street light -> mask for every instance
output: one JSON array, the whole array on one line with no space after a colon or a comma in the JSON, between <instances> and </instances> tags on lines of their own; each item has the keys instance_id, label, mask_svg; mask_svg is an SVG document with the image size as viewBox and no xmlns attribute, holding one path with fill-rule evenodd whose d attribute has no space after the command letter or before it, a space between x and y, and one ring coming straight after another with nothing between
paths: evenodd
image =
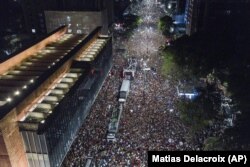
<instances>
[{"instance_id":1,"label":"street light","mask_svg":"<svg viewBox=\"0 0 250 167\"><path fill-rule=\"evenodd\" d=\"M169 3L168 5L168 9L171 9L172 8L172 4Z\"/></svg>"}]
</instances>

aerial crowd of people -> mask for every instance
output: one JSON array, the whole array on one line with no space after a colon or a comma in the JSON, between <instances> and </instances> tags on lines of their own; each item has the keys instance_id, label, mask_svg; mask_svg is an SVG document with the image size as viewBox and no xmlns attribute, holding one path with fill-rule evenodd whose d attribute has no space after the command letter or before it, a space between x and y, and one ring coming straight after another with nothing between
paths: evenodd
<instances>
[{"instance_id":1,"label":"aerial crowd of people","mask_svg":"<svg viewBox=\"0 0 250 167\"><path fill-rule=\"evenodd\" d=\"M164 42L162 35L157 31L157 27L151 26L149 29L145 23L130 37L126 38L121 35L114 34L113 51L114 58L113 63L114 64L100 91L98 96L86 120L79 131L69 153L65 159L63 165L65 167L84 167L88 158L98 166L103 167L142 167L147 166L147 150L201 150L205 139L209 136L218 136L224 132L219 130L221 125L215 124L206 131L203 131L197 135L193 135L190 127L185 124L180 118L176 103L179 99L177 96L176 88L177 80L174 75L166 79L161 74L161 65L162 61L161 54L158 49ZM128 58L132 57L137 61L137 69L135 77L131 82L130 91L126 102L123 106L123 110L119 126L119 130L116 136L116 141L107 141L107 131L109 122L113 108L118 106L118 101L119 89L123 79L122 72L128 65ZM151 9L146 7L146 11Z\"/></svg>"},{"instance_id":2,"label":"aerial crowd of people","mask_svg":"<svg viewBox=\"0 0 250 167\"><path fill-rule=\"evenodd\" d=\"M86 159L90 157L99 166L108 166L113 167L122 166L147 166L147 150L200 150L203 142L205 133L200 135L200 140L192 140L190 132L190 128L185 125L180 119L178 115L178 111L175 104L178 99L175 86L177 81L173 77L167 80L160 75L160 66L161 60L151 58L147 64L155 66L149 70L143 70L144 62L139 58L137 59L138 63L138 69L135 78L131 81L131 85L129 94L123 110L116 142L108 142L106 139L108 125L108 121L111 116L112 107L117 107L118 101L119 88L123 79L121 74L124 67L128 66L126 59L118 53L114 58L114 65L109 74L92 108L90 113L78 134L70 152L64 161L64 165L68 167L82 166L86 163Z\"/></svg>"}]
</instances>

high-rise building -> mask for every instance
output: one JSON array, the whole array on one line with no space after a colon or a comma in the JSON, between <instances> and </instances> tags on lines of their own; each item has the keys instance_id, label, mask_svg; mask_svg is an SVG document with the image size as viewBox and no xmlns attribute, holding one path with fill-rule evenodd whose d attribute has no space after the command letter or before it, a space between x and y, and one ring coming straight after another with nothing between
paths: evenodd
<instances>
[{"instance_id":1,"label":"high-rise building","mask_svg":"<svg viewBox=\"0 0 250 167\"><path fill-rule=\"evenodd\" d=\"M44 1L36 0L18 0L18 2L20 5L22 9L25 22L25 26L26 30L27 33L40 34L45 34L46 32L46 27L44 19L44 13L45 3Z\"/></svg>"},{"instance_id":2,"label":"high-rise building","mask_svg":"<svg viewBox=\"0 0 250 167\"><path fill-rule=\"evenodd\" d=\"M188 35L190 35L198 31L221 32L234 32L241 28L245 25L249 25L250 19L249 21L250 12L249 10L250 6L250 0L236 0L238 1L232 0L187 0L186 3L185 17L186 23L186 31Z\"/></svg>"},{"instance_id":3,"label":"high-rise building","mask_svg":"<svg viewBox=\"0 0 250 167\"><path fill-rule=\"evenodd\" d=\"M41 34L47 33L47 31L44 11L59 11L63 12L63 11L67 12L71 11L84 12L82 11L96 12L100 12L102 15L103 24L104 23L108 25L102 25L103 28L107 27L107 26L112 24L114 17L114 11L113 0L74 0L75 1L69 0L41 0L37 1L31 0L16 0L15 3L19 5L19 6L22 10L22 14L24 18L25 24L25 28L28 33ZM60 27L60 22L57 27L56 28ZM13 6L9 6L10 9Z\"/></svg>"},{"instance_id":4,"label":"high-rise building","mask_svg":"<svg viewBox=\"0 0 250 167\"><path fill-rule=\"evenodd\" d=\"M183 14L185 10L186 0L178 0L177 3L177 14Z\"/></svg>"},{"instance_id":5,"label":"high-rise building","mask_svg":"<svg viewBox=\"0 0 250 167\"><path fill-rule=\"evenodd\" d=\"M14 1L7 0L5 1L1 1L0 4L0 22L1 20L0 29L0 35L1 37L5 35L21 33L25 32L25 28L24 17L21 6L16 2Z\"/></svg>"},{"instance_id":6,"label":"high-rise building","mask_svg":"<svg viewBox=\"0 0 250 167\"><path fill-rule=\"evenodd\" d=\"M45 3L45 5L44 10L51 11L82 11L80 12L85 11L93 12L100 11L106 11L107 15L107 20L109 25L113 22L114 16L114 6L113 1L115 0L90 0L92 1L86 0L73 0L75 1L69 0L62 0L64 1L58 0L46 0L49 1Z\"/></svg>"},{"instance_id":7,"label":"high-rise building","mask_svg":"<svg viewBox=\"0 0 250 167\"><path fill-rule=\"evenodd\" d=\"M204 18L203 17L205 11L204 10L204 6L203 4L205 0L186 0L185 16L186 28L186 34L190 35L196 32L202 27L201 22Z\"/></svg>"},{"instance_id":8,"label":"high-rise building","mask_svg":"<svg viewBox=\"0 0 250 167\"><path fill-rule=\"evenodd\" d=\"M67 34L67 26L63 26L52 32L41 40L27 48L0 61L0 167L59 167L61 164L75 138L77 132L84 122L95 99L112 65L112 38L100 34L101 29L99 26L89 34Z\"/></svg>"},{"instance_id":9,"label":"high-rise building","mask_svg":"<svg viewBox=\"0 0 250 167\"><path fill-rule=\"evenodd\" d=\"M129 0L114 0L114 9L115 17L116 15L117 19L121 19L123 16L123 14L126 9L131 3L131 1Z\"/></svg>"},{"instance_id":10,"label":"high-rise building","mask_svg":"<svg viewBox=\"0 0 250 167\"><path fill-rule=\"evenodd\" d=\"M68 33L79 34L85 34L89 33L99 26L102 26L102 34L108 34L108 25L107 14L106 10L102 11L83 11L85 12L77 11L45 11L45 18L46 22L47 32L51 32L52 31L58 27L63 25L67 25L69 26L68 31Z\"/></svg>"}]
</instances>

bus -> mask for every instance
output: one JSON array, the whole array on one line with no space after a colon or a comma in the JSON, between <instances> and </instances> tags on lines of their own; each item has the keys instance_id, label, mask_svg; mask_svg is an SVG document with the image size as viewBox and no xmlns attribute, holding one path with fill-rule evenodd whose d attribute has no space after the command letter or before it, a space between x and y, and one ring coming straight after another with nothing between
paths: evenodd
<instances>
[{"instance_id":1,"label":"bus","mask_svg":"<svg viewBox=\"0 0 250 167\"><path fill-rule=\"evenodd\" d=\"M125 103L129 92L130 86L130 80L123 80L120 90L119 95L119 100L117 100L121 103Z\"/></svg>"}]
</instances>

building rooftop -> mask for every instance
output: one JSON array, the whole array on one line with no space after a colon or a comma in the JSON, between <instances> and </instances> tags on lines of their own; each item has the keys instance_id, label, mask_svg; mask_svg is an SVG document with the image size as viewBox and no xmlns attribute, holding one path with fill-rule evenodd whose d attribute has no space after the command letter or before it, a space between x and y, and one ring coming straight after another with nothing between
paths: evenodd
<instances>
[{"instance_id":1,"label":"building rooftop","mask_svg":"<svg viewBox=\"0 0 250 167\"><path fill-rule=\"evenodd\" d=\"M58 115L53 112L61 112L56 108L68 93L78 81L83 79L88 70L88 67L82 66L80 67L71 67L68 72L67 70L59 77L48 87L43 92L36 101L37 102L32 103L26 111L24 116L20 119L18 123L21 130L28 131L39 131L40 127L45 127L52 119L51 119L54 115ZM22 75L18 75L19 72L13 76L15 78L20 76L23 77L26 71L23 71L23 69L29 70L34 68L34 72L38 72L38 74L24 79L24 84L21 84L22 90L26 90L29 85L34 83L41 73L46 70L51 68L73 49L76 46L84 40L86 36L79 35L65 34L58 40L49 44L43 49L39 51L34 55L30 57L27 61L23 61L17 68L21 71ZM101 37L94 38L87 43L86 44L87 47L78 48L76 56L73 60L80 62L90 62L94 61L99 57L100 53L105 46L110 37L106 37L100 36ZM11 101L4 100L7 103L11 103ZM11 98L15 96L9 97ZM88 81L85 86L87 85Z\"/></svg>"},{"instance_id":2,"label":"building rooftop","mask_svg":"<svg viewBox=\"0 0 250 167\"><path fill-rule=\"evenodd\" d=\"M81 35L64 34L63 36L42 49L31 55L26 59L19 64L10 69L1 75L0 76L0 107L6 105L4 104L10 103L18 96L25 91L32 83L36 82L37 78L50 68L54 66L66 55L78 44L83 41L85 36Z\"/></svg>"},{"instance_id":3,"label":"building rooftop","mask_svg":"<svg viewBox=\"0 0 250 167\"><path fill-rule=\"evenodd\" d=\"M82 61L89 62L93 61L103 48L109 39L110 38L100 37L95 40L81 53L80 54L76 59L78 61Z\"/></svg>"},{"instance_id":4,"label":"building rooftop","mask_svg":"<svg viewBox=\"0 0 250 167\"><path fill-rule=\"evenodd\" d=\"M83 74L84 70L82 69L75 69L73 68L62 76L45 91L43 96L35 103L32 106L29 110L27 114L19 121L19 127L23 130L31 130L35 131L37 130L40 123L44 124L48 116L53 113L53 110L59 103L82 74Z\"/></svg>"},{"instance_id":5,"label":"building rooftop","mask_svg":"<svg viewBox=\"0 0 250 167\"><path fill-rule=\"evenodd\" d=\"M73 60L76 55L79 55L79 50L84 46L88 46L91 41L95 41L97 37L96 35L99 34L101 28L98 27L88 35L76 34L66 34L67 30L67 26L63 26L54 31L41 40L34 44L24 49L19 52L14 54L0 62L0 120L8 113L13 109L21 104L22 106L29 105L30 101L23 105L26 101L23 99L30 98L31 93L38 97L40 96L41 92L35 92L53 75L58 75L65 72L56 72L62 68L68 60ZM64 87L66 83L63 83L58 86ZM45 99L55 99L55 97L48 97ZM35 114L38 118L42 114ZM70 78L66 78L63 80L70 80ZM30 120L32 120L32 113L30 117ZM19 108L20 112L24 109Z\"/></svg>"}]
</instances>

